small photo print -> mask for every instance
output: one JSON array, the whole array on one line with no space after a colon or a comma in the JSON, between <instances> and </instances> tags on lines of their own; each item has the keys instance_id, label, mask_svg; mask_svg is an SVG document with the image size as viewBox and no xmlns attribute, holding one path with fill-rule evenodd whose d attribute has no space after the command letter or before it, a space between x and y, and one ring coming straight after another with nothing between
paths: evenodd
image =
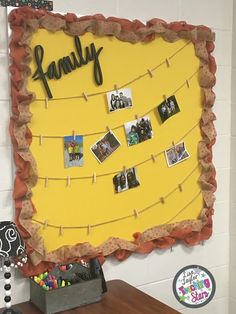
<instances>
[{"instance_id":1,"label":"small photo print","mask_svg":"<svg viewBox=\"0 0 236 314\"><path fill-rule=\"evenodd\" d=\"M128 122L124 125L127 139L128 146L130 146L138 144L142 142L150 139L153 137L153 133L150 118L148 115L145 116L139 119Z\"/></svg>"},{"instance_id":2,"label":"small photo print","mask_svg":"<svg viewBox=\"0 0 236 314\"><path fill-rule=\"evenodd\" d=\"M183 141L175 146L173 146L165 151L166 158L168 166L170 167L190 157L190 155L186 149Z\"/></svg>"},{"instance_id":3,"label":"small photo print","mask_svg":"<svg viewBox=\"0 0 236 314\"><path fill-rule=\"evenodd\" d=\"M64 162L65 168L83 166L84 162L83 153L83 136L65 136L64 139Z\"/></svg>"},{"instance_id":4,"label":"small photo print","mask_svg":"<svg viewBox=\"0 0 236 314\"><path fill-rule=\"evenodd\" d=\"M132 108L132 98L131 89L127 88L123 89L120 89L116 91L116 90L107 93L107 100L108 108L109 112L112 112L123 109L128 109Z\"/></svg>"},{"instance_id":5,"label":"small photo print","mask_svg":"<svg viewBox=\"0 0 236 314\"><path fill-rule=\"evenodd\" d=\"M107 132L103 138L102 138L97 142L90 148L92 152L99 162L101 163L107 159L114 151L118 149L121 145L117 138L115 136L112 131Z\"/></svg>"},{"instance_id":6,"label":"small photo print","mask_svg":"<svg viewBox=\"0 0 236 314\"><path fill-rule=\"evenodd\" d=\"M171 96L164 101L157 107L162 123L164 122L172 116L181 111L179 107L176 99L175 96Z\"/></svg>"},{"instance_id":7,"label":"small photo print","mask_svg":"<svg viewBox=\"0 0 236 314\"><path fill-rule=\"evenodd\" d=\"M120 193L120 192L128 190L132 188L138 187L140 184L137 178L137 175L136 168L131 168L119 173L119 174L113 177L113 182L115 193Z\"/></svg>"}]
</instances>

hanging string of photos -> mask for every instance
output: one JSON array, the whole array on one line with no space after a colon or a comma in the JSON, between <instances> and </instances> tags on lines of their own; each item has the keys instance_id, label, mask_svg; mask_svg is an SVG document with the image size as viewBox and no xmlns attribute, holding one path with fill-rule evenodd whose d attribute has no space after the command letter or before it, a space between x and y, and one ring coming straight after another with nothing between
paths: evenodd
<instances>
[{"instance_id":1,"label":"hanging string of photos","mask_svg":"<svg viewBox=\"0 0 236 314\"><path fill-rule=\"evenodd\" d=\"M168 96L164 94L163 97L164 102L171 101L180 90L186 86L188 87L186 88L190 88L190 82L194 77L196 75L199 73L199 69L193 73L178 87L171 93L169 95L171 96ZM32 137L34 138L38 138L39 140L39 144L42 145L45 138L46 139L64 139L64 136L57 135L53 135L33 134ZM103 134L109 129L110 130L116 130L124 126L124 124L120 124L111 128L107 126L105 130L97 131L91 133L87 133L81 134L79 135L85 137L96 135ZM150 109L145 113L141 115L136 114L136 118L145 116L152 112L152 111L156 109L156 106ZM72 132L73 137L75 137L77 132L73 131ZM109 108L109 111L115 111L113 110L115 109L111 110L113 108ZM130 104L128 103L127 107L131 107ZM129 102L128 96L127 98L127 102ZM122 108L116 108L119 109L124 109ZM123 107L126 108L126 106ZM113 92L112 90L111 93ZM109 99L109 94L108 97Z\"/></svg>"},{"instance_id":2,"label":"hanging string of photos","mask_svg":"<svg viewBox=\"0 0 236 314\"><path fill-rule=\"evenodd\" d=\"M128 146L131 146L152 138L152 128L150 119L148 115L157 107L153 107L141 116L135 115L136 120L110 128L107 126L105 131L97 131L81 135L77 135L75 131L72 132L72 136L46 135L33 135L34 138L39 138L40 145L43 145L44 139L64 139L65 157L65 167L76 166L83 166L83 137L107 133L104 137L98 141L90 148L97 160L101 163L119 147L120 143L112 131L120 128L124 126L126 131ZM110 175L114 175L113 182L116 194L139 185L136 175L136 168L150 161L155 162L157 157L164 153L169 167L184 160L190 156L183 141L199 124L199 120L177 141L172 141L172 145L169 149L160 151L128 169L124 166L122 172L118 171L97 174L94 172L89 176L63 177L57 177L39 176L39 180L44 180L45 187L48 187L49 181L56 181L61 180L66 181L66 184L69 188L72 180L88 179L92 179L93 183L97 183L97 178ZM130 81L120 86L115 85L113 90L104 91L96 93L87 93L83 92L82 95L73 96L48 99L49 98L36 98L37 101L45 101L45 108L48 108L49 102L66 99L82 98L88 102L89 97L107 94L108 111L110 112L126 108L132 108L132 99L131 90L123 88L147 76L153 79L153 72L166 63L168 69L171 65L170 60L191 43L187 42L184 46L180 48L174 53L159 64ZM113 223L134 217L137 218L149 210L158 205L165 205L168 198L177 191L182 192L184 184L194 173L199 167L198 163L191 172L177 185L171 190L163 196L159 197L155 202L141 209L133 209L130 214L94 224L90 224L75 226L67 226L50 224L48 220L42 221L35 219L32 220L44 226L44 230L48 227L58 229L61 236L64 234L64 229L86 229L89 235L92 229L104 225ZM190 88L190 82L199 71L199 69L191 75L177 88L168 97L163 94L163 100L157 108L160 118L162 124L166 120L180 111L175 95L184 87ZM198 197L202 193L199 190L196 195L170 219L164 223L167 224L174 220L177 216L191 205ZM122 187L122 175L125 181Z\"/></svg>"},{"instance_id":3,"label":"hanging string of photos","mask_svg":"<svg viewBox=\"0 0 236 314\"><path fill-rule=\"evenodd\" d=\"M101 222L94 224L90 224L74 226L67 226L50 224L47 218L43 221L42 221L35 219L31 219L35 222L42 225L45 229L48 227L59 229L59 235L63 235L64 231L62 230L67 229L86 229L88 234L90 233L92 228L94 228L108 224L114 223L120 221L130 218L134 217L137 218L154 207L158 205L166 205L166 200L174 193L178 191L181 193L184 189L183 186L199 167L199 163L194 168L180 183L167 193L164 195L160 197L153 203L141 209L135 209L129 214L124 216ZM169 223L173 221L176 217L186 209L200 196L201 192L201 189L194 197L171 218L167 221L165 223Z\"/></svg>"},{"instance_id":4,"label":"hanging string of photos","mask_svg":"<svg viewBox=\"0 0 236 314\"><path fill-rule=\"evenodd\" d=\"M150 119L148 114L156 108L152 108L140 118L136 114L136 120L128 122L124 126L126 131L128 146L131 146L152 138L153 133ZM177 141L172 141L172 147L166 150L163 150L155 154L152 154L151 157L135 165L131 168L133 177L135 174L135 167L143 164L151 160L155 161L158 156L165 153L168 166L172 166L178 162L184 160L189 157L185 144L181 141L199 125L199 121ZM73 136L67 136L63 137L59 136L44 136L47 138L64 138L65 167L83 166L83 135L77 135L73 130ZM108 157L121 145L119 141L115 136L111 129L107 126L107 132L103 138L98 141L90 148L96 159L101 163ZM179 91L185 86L190 87L189 81L200 71L197 70L183 83L167 98L164 94L163 99L165 100L157 107L160 117L162 123L169 118L180 111L175 95ZM49 180L66 180L68 186L70 186L71 180L88 179L93 179L93 182L97 182L95 178L118 173L121 171L114 171L112 172L95 175L97 174L93 172L90 176L70 177L71 176L63 177L57 177L39 176L39 179L45 180L45 186L48 186ZM126 108L126 105L130 107L130 99L122 94L119 101L125 104L127 104L119 109ZM39 142L42 146L44 137L41 135L33 135L33 137L39 137ZM86 135L98 134L101 132L95 132ZM112 129L117 129L124 125L120 125Z\"/></svg>"},{"instance_id":5,"label":"hanging string of photos","mask_svg":"<svg viewBox=\"0 0 236 314\"><path fill-rule=\"evenodd\" d=\"M171 60L186 47L192 42L190 41L189 41L181 47L171 55L165 59L157 65L152 68L146 70L145 72L131 80L119 86L116 84L114 84L114 89L117 91L124 88L125 87L129 86L135 82L144 78L145 77L149 76L151 79L153 76L153 72L154 72L159 68L164 65L165 65L170 68L171 64ZM112 90L105 90L107 91L103 91L94 93L88 93L84 92L83 91L81 95L70 96L58 97L54 97L49 99L48 97L42 98L37 98L34 100L45 102L45 108L47 109L50 103L54 101L62 100L75 99L83 99L87 102L88 101L90 97L92 97L100 95L104 95L108 93L114 91Z\"/></svg>"},{"instance_id":6,"label":"hanging string of photos","mask_svg":"<svg viewBox=\"0 0 236 314\"><path fill-rule=\"evenodd\" d=\"M72 180L91 179L92 179L94 183L96 182L96 178L118 174L121 170L120 169L115 171L98 174L97 175L94 171L91 175L85 176L79 176L73 177L69 176L65 177L57 177L39 176L38 179L46 181L45 182L45 187L49 187L48 186L49 181L65 181L67 182L67 186L70 186ZM158 157L163 154L167 154L167 150L164 150L160 151L155 154L153 154L148 158L132 166L131 168L136 168L150 161L151 161L155 162L157 157ZM169 149L172 150L176 150L177 145L174 143L180 143L195 129L199 126L199 120L196 124L181 137L176 142L172 141L172 145L174 145ZM123 172L125 172L127 167L123 167Z\"/></svg>"}]
</instances>

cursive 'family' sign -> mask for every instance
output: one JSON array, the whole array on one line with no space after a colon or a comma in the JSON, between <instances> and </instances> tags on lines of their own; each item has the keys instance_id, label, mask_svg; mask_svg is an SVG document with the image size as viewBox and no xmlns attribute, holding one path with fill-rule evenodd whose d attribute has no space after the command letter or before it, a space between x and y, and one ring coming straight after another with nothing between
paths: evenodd
<instances>
[{"instance_id":1,"label":"cursive 'family' sign","mask_svg":"<svg viewBox=\"0 0 236 314\"><path fill-rule=\"evenodd\" d=\"M61 78L63 74L66 75L79 68L87 64L92 61L94 62L93 71L95 81L98 85L102 85L103 81L103 77L101 68L99 60L99 56L103 48L102 46L97 50L93 42L90 46L86 46L83 52L80 40L78 36L74 36L75 47L75 51L71 52L69 56L65 56L61 58L57 61L52 61L49 65L45 71L43 63L44 55L44 48L40 45L35 46L34 51L34 55L37 68L35 72L32 77L35 80L41 80L47 94L48 98L53 98L53 96L49 86L48 80L55 79L57 80Z\"/></svg>"}]
</instances>

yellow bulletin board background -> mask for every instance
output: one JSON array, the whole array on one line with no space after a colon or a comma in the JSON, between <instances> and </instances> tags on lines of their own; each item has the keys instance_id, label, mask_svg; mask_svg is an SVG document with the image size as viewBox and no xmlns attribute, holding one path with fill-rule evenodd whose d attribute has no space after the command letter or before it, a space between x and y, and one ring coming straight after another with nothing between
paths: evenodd
<instances>
[{"instance_id":1,"label":"yellow bulletin board background","mask_svg":"<svg viewBox=\"0 0 236 314\"><path fill-rule=\"evenodd\" d=\"M96 85L93 78L93 61L67 75L63 75L61 79L48 81L54 98L61 98L89 93L111 90L115 84L121 86L163 62L168 57L174 55L170 61L170 66L164 63L154 71L152 78L148 75L126 87L132 90L133 107L108 114L106 94L90 97L88 101L82 98L51 100L46 110L45 102L37 99L45 99L45 91L40 81L29 78L27 88L36 93L36 99L31 105L30 110L33 115L29 127L33 135L33 141L30 148L36 160L39 178L36 186L32 189L33 193L32 199L37 211L33 219L42 222L40 234L43 238L48 252L64 245L89 242L96 247L110 237L117 237L131 241L133 233L137 231L142 232L149 228L163 224L198 218L203 206L202 194L194 198L200 190L198 180L201 171L198 169L197 144L201 140L200 127L195 127L200 120L202 109L202 97L198 79L199 60L196 56L193 44L181 39L173 43L166 42L160 36L148 43L141 42L134 44L123 42L113 37L99 37L89 33L79 37L83 48L94 42L96 48L104 47L99 57L104 80L101 86ZM154 138L128 148L123 126L112 131L121 143L121 147L100 165L89 149L107 132L107 127L112 129L141 116L149 111ZM151 160L137 167L137 174L141 186L115 195L112 179L114 175L98 177L94 184L92 178L73 180L72 177L89 176L121 171L124 167L129 168L172 146L173 140L176 144L183 136L186 147L191 156L186 160L170 168L167 165L164 153L160 154L155 161ZM30 45L32 49L39 44L44 47L44 66L48 65L75 50L73 37L61 31L53 33L41 28L34 35ZM46 136L70 136L74 130L79 135L103 131L101 135L84 136L84 167L64 168L63 138L46 138ZM163 196L168 194L187 177L182 190L171 193L164 203L152 207L137 218L133 217L93 228L88 233L86 229L64 229L63 235L59 235L59 228L43 228L44 221L57 226L70 227L95 224L132 214L135 209L140 210L156 202ZM174 93L181 111L161 124L156 107L163 101L163 95L170 96ZM50 180L50 178L65 178L71 176L71 185L67 186L67 180ZM30 65L33 74L37 68L34 59ZM43 135L42 146L36 136ZM45 186L45 180L40 178L49 177L47 188ZM189 89L185 82L189 77ZM192 203L181 211L193 199ZM175 54L182 46L184 48ZM188 176L193 171L192 175Z\"/></svg>"}]
</instances>

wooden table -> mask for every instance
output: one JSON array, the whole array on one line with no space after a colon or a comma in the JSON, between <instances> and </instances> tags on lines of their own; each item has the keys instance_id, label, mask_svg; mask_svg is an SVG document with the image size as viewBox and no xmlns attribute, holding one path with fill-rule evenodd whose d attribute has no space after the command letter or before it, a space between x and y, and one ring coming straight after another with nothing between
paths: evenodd
<instances>
[{"instance_id":1,"label":"wooden table","mask_svg":"<svg viewBox=\"0 0 236 314\"><path fill-rule=\"evenodd\" d=\"M75 309L62 312L60 313L67 314L173 314L180 313L159 301L153 298L123 281L119 280L113 280L108 282L107 281L108 292L103 295L102 301L97 303L84 306ZM25 302L12 307L14 307L22 311L23 314L41 314L42 312L36 308L33 304L29 302Z\"/></svg>"}]
</instances>

